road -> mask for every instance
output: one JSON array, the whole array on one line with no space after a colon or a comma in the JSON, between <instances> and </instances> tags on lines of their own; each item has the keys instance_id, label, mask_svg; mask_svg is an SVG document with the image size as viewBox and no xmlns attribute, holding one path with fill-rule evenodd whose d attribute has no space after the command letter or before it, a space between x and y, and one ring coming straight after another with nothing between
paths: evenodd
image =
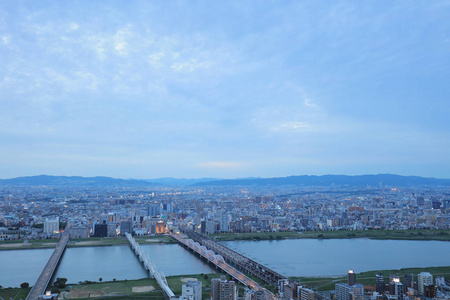
<instances>
[{"instance_id":1,"label":"road","mask_svg":"<svg viewBox=\"0 0 450 300\"><path fill-rule=\"evenodd\" d=\"M44 294L47 287L50 281L62 255L69 239L69 233L65 232L58 243L52 255L43 270L36 283L31 290L26 299L27 300L34 300L38 299L38 296Z\"/></svg>"}]
</instances>

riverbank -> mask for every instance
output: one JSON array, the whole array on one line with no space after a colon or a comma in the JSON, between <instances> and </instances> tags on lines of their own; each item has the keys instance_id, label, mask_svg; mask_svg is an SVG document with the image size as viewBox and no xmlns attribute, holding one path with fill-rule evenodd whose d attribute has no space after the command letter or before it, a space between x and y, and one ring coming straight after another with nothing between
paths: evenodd
<instances>
[{"instance_id":1,"label":"riverbank","mask_svg":"<svg viewBox=\"0 0 450 300\"><path fill-rule=\"evenodd\" d=\"M59 239L42 239L42 240L16 241L4 241L0 242L0 250L12 250L33 249L37 249L54 248L59 241ZM91 237L86 239L71 239L67 246L68 248L75 247L88 247L107 246L124 245L128 245L129 243L127 239L122 237L106 238ZM157 243L170 244L174 244L177 242L170 237L165 235L160 235L156 236L151 236L135 237L136 241L140 244L153 244Z\"/></svg>"},{"instance_id":2,"label":"riverbank","mask_svg":"<svg viewBox=\"0 0 450 300\"><path fill-rule=\"evenodd\" d=\"M449 279L450 271L450 266L446 266L442 267L413 268L394 269L388 270L370 271L358 273L356 275L356 281L366 286L375 286L375 274L382 272L384 277L385 281L389 281L389 275L394 274L400 277L401 281L403 281L404 275L409 273L413 274L415 282L417 279L417 275L422 272L430 272L434 277L439 276L443 276ZM336 283L347 283L348 277L349 276L345 275L341 277L291 277L289 278L296 281L306 285L310 288L315 290L322 291L334 290Z\"/></svg>"},{"instance_id":3,"label":"riverbank","mask_svg":"<svg viewBox=\"0 0 450 300\"><path fill-rule=\"evenodd\" d=\"M228 233L212 234L208 236L215 241L264 240L304 239L340 239L365 238L381 240L423 240L450 241L450 229L433 230L427 229L416 229L412 230L345 230L331 231L273 232L239 233ZM54 248L59 240L57 239L43 239L45 240L15 241L4 241L0 242L0 250L39 249ZM89 247L104 246L127 245L129 244L128 240L122 237L106 238L91 237L87 239L71 239L66 247ZM174 244L177 242L169 236L165 235L159 235L157 236L145 236L135 237L137 242L141 245L158 243L165 244Z\"/></svg>"},{"instance_id":4,"label":"riverbank","mask_svg":"<svg viewBox=\"0 0 450 300\"><path fill-rule=\"evenodd\" d=\"M82 300L97 297L107 297L114 300L125 299L130 299L146 297L157 300L164 300L163 292L157 283L155 279L144 278L146 279L99 282L85 283L68 283L65 288L59 289L65 299L73 299ZM443 267L409 268L386 270L379 270L356 273L356 281L366 286L375 286L375 274L382 272L386 281L391 273L398 276L402 279L405 274L412 273L416 282L417 276L420 272L430 272L434 277L439 276L450 277L450 266ZM211 279L219 277L224 274L215 273L213 274L198 274L174 276L167 277L168 283L173 292L177 295L181 295L183 284L188 281L201 281L203 292L201 298L206 299L210 297ZM306 285L310 288L319 291L323 291L334 290L336 283L346 283L348 278L345 275L340 277L291 277L289 278ZM0 296L4 299L24 299L30 290L30 288L4 288L0 290ZM227 274L227 279L232 279ZM56 287L49 287L50 290Z\"/></svg>"},{"instance_id":5,"label":"riverbank","mask_svg":"<svg viewBox=\"0 0 450 300\"><path fill-rule=\"evenodd\" d=\"M209 237L216 241L258 240L272 240L295 239L340 239L365 238L383 240L425 240L446 241L450 241L450 229L435 230L427 229L413 229L409 230L349 230L327 231L278 232L232 233L211 234Z\"/></svg>"}]
</instances>

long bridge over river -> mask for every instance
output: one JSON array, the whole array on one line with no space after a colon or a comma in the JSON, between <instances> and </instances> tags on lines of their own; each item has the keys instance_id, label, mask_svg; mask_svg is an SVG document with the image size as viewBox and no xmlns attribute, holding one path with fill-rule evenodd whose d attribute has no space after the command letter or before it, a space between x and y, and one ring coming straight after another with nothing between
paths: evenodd
<instances>
[{"instance_id":1,"label":"long bridge over river","mask_svg":"<svg viewBox=\"0 0 450 300\"><path fill-rule=\"evenodd\" d=\"M225 262L224 258L220 255L215 254L213 251L191 239L183 239L180 235L172 233L171 236L175 239L181 244L197 253L211 263L226 273L230 275L235 279L244 285L249 287L257 292L262 293L263 299L270 300L275 300L276 296L271 292L263 287L255 281L248 277L244 274L236 269Z\"/></svg>"},{"instance_id":2,"label":"long bridge over river","mask_svg":"<svg viewBox=\"0 0 450 300\"><path fill-rule=\"evenodd\" d=\"M262 280L268 284L277 285L279 280L283 279L287 280L288 278L265 266L233 250L223 245L212 240L205 236L195 232L191 230L184 230L183 232L192 239L202 245L212 250L217 254L221 255L228 263L244 273L251 274Z\"/></svg>"},{"instance_id":3,"label":"long bridge over river","mask_svg":"<svg viewBox=\"0 0 450 300\"><path fill-rule=\"evenodd\" d=\"M150 272L151 277L154 277L166 295L170 298L175 297L175 295L169 286L166 279L164 274L160 271L158 271L154 262L150 260L148 256L140 246L135 240L130 233L126 233L126 237L130 243L133 250L138 258L142 263L145 269Z\"/></svg>"},{"instance_id":4,"label":"long bridge over river","mask_svg":"<svg viewBox=\"0 0 450 300\"><path fill-rule=\"evenodd\" d=\"M54 271L55 271L64 252L67 244L69 240L69 230L67 225L67 230L60 239L52 255L48 261L37 281L26 298L26 300L34 300L38 299L39 295L43 295L44 294L49 283L53 275Z\"/></svg>"}]
</instances>

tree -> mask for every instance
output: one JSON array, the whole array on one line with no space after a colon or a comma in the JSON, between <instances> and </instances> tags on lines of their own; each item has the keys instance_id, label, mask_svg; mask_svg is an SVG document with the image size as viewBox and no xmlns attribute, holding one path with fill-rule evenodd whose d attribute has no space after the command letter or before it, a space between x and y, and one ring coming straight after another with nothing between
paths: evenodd
<instances>
[{"instance_id":1,"label":"tree","mask_svg":"<svg viewBox=\"0 0 450 300\"><path fill-rule=\"evenodd\" d=\"M28 282L24 282L20 284L20 287L23 288L29 288L29 283Z\"/></svg>"},{"instance_id":2,"label":"tree","mask_svg":"<svg viewBox=\"0 0 450 300\"><path fill-rule=\"evenodd\" d=\"M58 277L54 283L54 286L57 286L59 288L64 288L66 286L67 278L60 278Z\"/></svg>"}]
</instances>

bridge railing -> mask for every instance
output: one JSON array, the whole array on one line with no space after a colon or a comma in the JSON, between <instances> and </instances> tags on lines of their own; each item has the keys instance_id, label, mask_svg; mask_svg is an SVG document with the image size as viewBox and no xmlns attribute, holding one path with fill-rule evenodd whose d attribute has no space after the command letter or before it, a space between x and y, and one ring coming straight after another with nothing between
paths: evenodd
<instances>
[{"instance_id":1,"label":"bridge railing","mask_svg":"<svg viewBox=\"0 0 450 300\"><path fill-rule=\"evenodd\" d=\"M155 263L149 259L148 255L144 251L131 235L132 234L126 233L126 237L130 243L133 250L138 258L143 264L146 270L150 272L151 277L155 278L160 286L164 291L169 298L175 297L175 295L168 285L167 281L163 273L157 270Z\"/></svg>"}]
</instances>

